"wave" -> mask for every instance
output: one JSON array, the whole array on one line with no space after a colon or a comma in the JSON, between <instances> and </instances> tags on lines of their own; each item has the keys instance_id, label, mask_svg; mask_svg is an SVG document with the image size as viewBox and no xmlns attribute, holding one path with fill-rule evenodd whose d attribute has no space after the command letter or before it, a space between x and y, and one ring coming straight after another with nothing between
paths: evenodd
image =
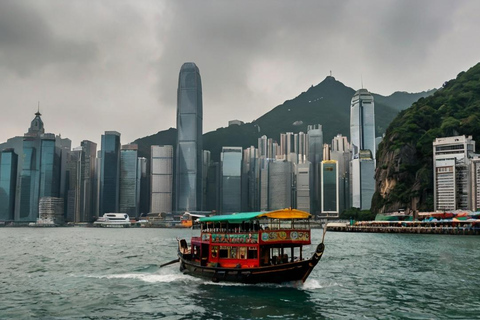
<instances>
[{"instance_id":1,"label":"wave","mask_svg":"<svg viewBox=\"0 0 480 320\"><path fill-rule=\"evenodd\" d=\"M128 273L124 274L99 275L87 275L86 277L96 278L101 279L131 279L140 280L149 283L163 283L193 281L202 281L198 279L187 275L179 273L171 274L162 274L140 273Z\"/></svg>"}]
</instances>

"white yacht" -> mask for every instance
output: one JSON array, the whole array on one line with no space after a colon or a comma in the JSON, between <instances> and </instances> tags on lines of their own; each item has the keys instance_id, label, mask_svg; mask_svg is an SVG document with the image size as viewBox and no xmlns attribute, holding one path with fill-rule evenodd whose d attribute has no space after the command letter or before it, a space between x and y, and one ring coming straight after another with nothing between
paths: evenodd
<instances>
[{"instance_id":1,"label":"white yacht","mask_svg":"<svg viewBox=\"0 0 480 320\"><path fill-rule=\"evenodd\" d=\"M128 215L129 214L121 213L105 213L102 217L98 218L97 221L94 222L94 226L101 227L119 227L117 228L126 227L130 227L131 225L130 219Z\"/></svg>"}]
</instances>

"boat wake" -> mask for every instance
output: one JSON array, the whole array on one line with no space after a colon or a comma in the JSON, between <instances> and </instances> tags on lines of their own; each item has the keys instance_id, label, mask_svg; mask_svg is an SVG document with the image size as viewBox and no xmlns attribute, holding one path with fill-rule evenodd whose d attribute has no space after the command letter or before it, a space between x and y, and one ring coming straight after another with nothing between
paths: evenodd
<instances>
[{"instance_id":1,"label":"boat wake","mask_svg":"<svg viewBox=\"0 0 480 320\"><path fill-rule=\"evenodd\" d=\"M182 282L201 282L201 280L190 276L179 273L171 274L162 274L154 273L156 274L148 273L128 273L124 274L100 275L91 275L86 277L89 277L101 279L129 279L140 280L149 283L159 283Z\"/></svg>"}]
</instances>

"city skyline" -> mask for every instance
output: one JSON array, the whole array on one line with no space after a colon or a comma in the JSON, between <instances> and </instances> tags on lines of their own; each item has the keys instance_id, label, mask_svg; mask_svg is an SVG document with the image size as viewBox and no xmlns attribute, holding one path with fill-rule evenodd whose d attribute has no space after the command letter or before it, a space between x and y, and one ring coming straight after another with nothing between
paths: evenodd
<instances>
[{"instance_id":1,"label":"city skyline","mask_svg":"<svg viewBox=\"0 0 480 320\"><path fill-rule=\"evenodd\" d=\"M0 141L5 141L10 137L24 135L24 124L36 110L38 104L50 131L72 139L72 146L79 146L82 140L91 140L99 145L101 134L107 130L122 132L122 144L130 143L134 140L175 126L175 90L178 68L186 61L195 61L201 70L204 86L204 133L227 125L228 120L237 119L250 122L280 104L319 82L332 71L334 76L348 86L357 89L361 87L361 77L371 92L388 95L397 90L416 92L438 87L479 61L476 54L478 44L474 41L480 23L476 17L480 3L469 1L428 1L417 3L404 1L327 3L323 2L304 2L302 6L287 2L239 2L221 3L208 1L199 3L184 1L169 2L147 1L139 4L132 1L117 3L65 3L50 1L1 1L0 6L0 54L2 115L5 120L0 128Z\"/></svg>"}]
</instances>

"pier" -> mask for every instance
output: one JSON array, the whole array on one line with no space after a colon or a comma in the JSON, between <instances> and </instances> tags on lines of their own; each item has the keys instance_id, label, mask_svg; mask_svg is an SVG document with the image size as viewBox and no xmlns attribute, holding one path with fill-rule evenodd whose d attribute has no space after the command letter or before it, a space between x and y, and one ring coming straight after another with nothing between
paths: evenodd
<instances>
[{"instance_id":1,"label":"pier","mask_svg":"<svg viewBox=\"0 0 480 320\"><path fill-rule=\"evenodd\" d=\"M354 224L346 223L327 223L327 231L348 232L398 233L434 234L465 235L480 235L480 220L472 221L445 221L441 222L421 221L367 221L355 222Z\"/></svg>"}]
</instances>

